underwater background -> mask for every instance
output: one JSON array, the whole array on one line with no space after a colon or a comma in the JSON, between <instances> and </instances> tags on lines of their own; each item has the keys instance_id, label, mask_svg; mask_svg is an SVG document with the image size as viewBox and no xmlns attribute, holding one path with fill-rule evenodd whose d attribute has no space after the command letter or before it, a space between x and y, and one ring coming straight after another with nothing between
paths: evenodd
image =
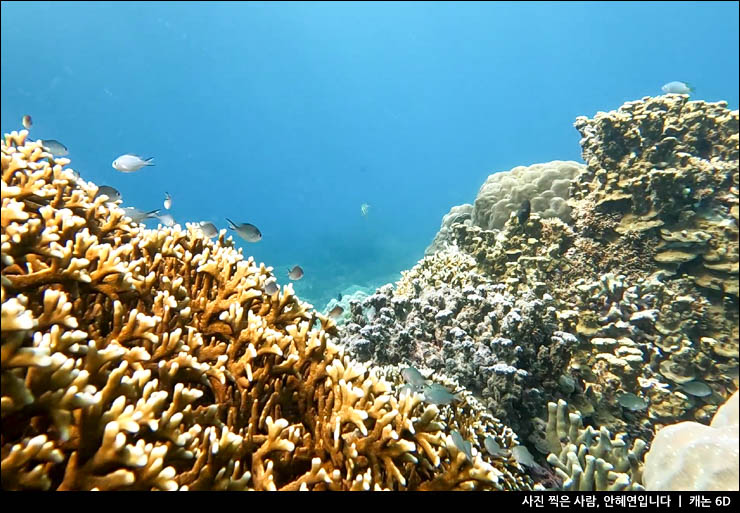
<instances>
[{"instance_id":1,"label":"underwater background","mask_svg":"<svg viewBox=\"0 0 740 513\"><path fill-rule=\"evenodd\" d=\"M490 173L556 159L583 162L573 119L616 107L629 100L657 95L665 82L682 79L697 88L691 99L728 102L730 110L738 107L738 2L483 3L424 3L2 2L0 63L3 133L19 129L22 115L33 116L32 138L56 139L66 145L75 170L85 179L120 190L124 205L149 210L162 207L165 191L174 199L170 212L179 224L204 220L226 229L225 217L258 226L264 237L252 245L235 236L236 244L257 261L274 267L280 283L288 283L287 268L302 265L306 276L293 284L297 294L320 309L335 295L394 281L422 257L450 206L470 201ZM155 158L156 165L127 175L112 169L111 162L125 152ZM361 204L370 206L364 217Z\"/></svg>"}]
</instances>

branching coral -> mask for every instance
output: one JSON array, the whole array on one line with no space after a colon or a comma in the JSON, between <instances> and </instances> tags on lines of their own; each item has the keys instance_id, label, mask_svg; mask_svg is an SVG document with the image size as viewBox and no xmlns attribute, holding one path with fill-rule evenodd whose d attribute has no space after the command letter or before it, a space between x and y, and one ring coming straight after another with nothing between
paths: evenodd
<instances>
[{"instance_id":1,"label":"branching coral","mask_svg":"<svg viewBox=\"0 0 740 513\"><path fill-rule=\"evenodd\" d=\"M148 230L126 219L121 209L95 196L96 186L77 180L66 159L55 159L23 131L6 136L2 149L2 481L3 489L191 489L283 489L527 489L530 481L514 467L501 472L493 462L478 458L470 462L448 443L450 429L437 410L421 403L417 396L399 394L373 369L351 360L328 338L337 332L333 321L306 308L288 286L270 295L263 289L272 269L244 258L222 234L214 243L193 226Z\"/></svg>"},{"instance_id":2,"label":"branching coral","mask_svg":"<svg viewBox=\"0 0 740 513\"><path fill-rule=\"evenodd\" d=\"M642 460L647 444L638 437L630 448L625 440L625 434L618 434L613 440L608 429L602 426L598 432L589 426L584 429L580 412L569 412L567 403L561 399L558 403L548 403L547 442L552 452L548 456L547 461L554 467L556 472L563 480L564 490L588 491L641 490Z\"/></svg>"}]
</instances>

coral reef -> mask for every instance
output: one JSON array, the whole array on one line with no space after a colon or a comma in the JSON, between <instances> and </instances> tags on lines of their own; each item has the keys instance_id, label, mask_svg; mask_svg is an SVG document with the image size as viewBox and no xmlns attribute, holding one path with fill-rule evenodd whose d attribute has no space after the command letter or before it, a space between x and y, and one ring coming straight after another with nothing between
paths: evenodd
<instances>
[{"instance_id":1,"label":"coral reef","mask_svg":"<svg viewBox=\"0 0 740 513\"><path fill-rule=\"evenodd\" d=\"M554 298L559 330L577 334L580 344L573 354L567 378L576 380L575 393L569 400L599 425L649 439L656 427L682 418L708 422L715 410L737 385L732 376L738 365L738 331L737 296L728 281L737 270L737 157L737 111L730 112L721 105L688 101L679 95L633 102L615 112L598 114L593 122L581 117L576 124L584 134L584 158L590 164L571 184L572 223L568 224L558 219L543 219L535 213L522 225L512 214L502 230L484 230L476 226L458 224L450 227L450 243L475 259L479 272L504 284L511 294L548 293ZM684 134L678 149L697 153L681 160L665 153L661 169L652 167L632 153L620 172L593 167L618 165L603 154L620 132L632 133L646 115L656 123L656 118ZM688 251L719 254L734 266L721 290L705 286L706 264L694 265L691 259L679 265L666 261L666 251ZM634 393L649 402L645 411L625 411L616 398L623 392ZM700 398L683 392L679 386L692 382L708 384L713 393ZM704 146L696 147L697 132L706 132L715 153L700 154ZM670 208L662 207L661 198L677 187L683 192L669 200ZM645 159L653 159L648 131L644 132ZM691 195L698 183L707 188L700 199ZM652 214L646 217L641 209L650 202ZM628 199L639 192L651 198Z\"/></svg>"},{"instance_id":2,"label":"coral reef","mask_svg":"<svg viewBox=\"0 0 740 513\"><path fill-rule=\"evenodd\" d=\"M738 394L737 391L718 410L709 426L689 421L668 426L658 431L646 456L643 474L646 488L652 491L682 490L687 491L727 491L739 489L740 473L740 457L738 449L739 425L740 421Z\"/></svg>"},{"instance_id":3,"label":"coral reef","mask_svg":"<svg viewBox=\"0 0 740 513\"><path fill-rule=\"evenodd\" d=\"M355 357L380 363L409 363L453 376L467 389L476 394L495 416L514 429L522 437L530 432L528 417L534 412L545 410L547 400L559 391L558 381L569 363L575 336L559 331L551 296L536 297L533 293L516 296L509 293L503 284L494 284L475 270L475 260L451 247L423 258L414 268L404 273L396 288L386 285L361 302L352 301L350 318L341 330L343 341Z\"/></svg>"},{"instance_id":4,"label":"coral reef","mask_svg":"<svg viewBox=\"0 0 740 513\"><path fill-rule=\"evenodd\" d=\"M610 217L616 225L612 228L619 234L638 236L647 233L656 243L652 257L657 266L673 274L687 274L700 287L738 297L738 112L726 110L727 102L709 103L690 100L684 95L668 95L624 104L618 111L597 114L592 121L582 116L574 124L582 135L581 143L588 170L578 176L571 205L580 203L581 209Z\"/></svg>"},{"instance_id":5,"label":"coral reef","mask_svg":"<svg viewBox=\"0 0 740 513\"><path fill-rule=\"evenodd\" d=\"M403 275L395 290L386 286L354 308L343 333L352 354L385 362L406 361L447 373L468 388L542 454L553 453L574 489L592 486L573 481L573 469L593 473L598 458L615 468L625 468L624 458L639 458L644 447L636 446L618 461L590 452L591 438L622 448L627 438L648 444L659 427L684 419L708 423L717 409L738 386L738 111L727 110L726 104L691 101L679 94L630 102L616 111L576 119L586 166L566 164L571 171L559 179L553 170L546 190L558 189L557 199L567 200L567 215L543 215L532 195L530 215L516 215L527 187L503 173L481 189L470 220L443 223L443 232L435 240L436 250ZM546 445L545 404L556 399L565 399L600 432L573 436L577 466L568 449ZM622 488L639 487L639 476L617 470L628 477L609 477L598 486ZM504 363L515 379L501 380L504 367L493 362ZM551 353L540 353L542 347L552 348ZM516 380L527 375L524 386ZM503 348L517 348L514 355Z\"/></svg>"},{"instance_id":6,"label":"coral reef","mask_svg":"<svg viewBox=\"0 0 740 513\"><path fill-rule=\"evenodd\" d=\"M350 359L332 339L337 332L333 321L305 307L288 286L269 295L263 289L272 269L242 256L222 232L214 243L193 226L147 230L125 218L123 210L95 195L96 185L78 180L65 159L55 159L23 131L7 135L2 145L2 489L113 490L153 489L364 490L530 489L531 481L514 461L482 456L480 436L494 436L505 448L517 443L513 433L468 400L460 408L466 416L454 418L458 410L425 404L419 394L398 391L378 370ZM455 447L450 428L472 439L472 460Z\"/></svg>"}]
</instances>

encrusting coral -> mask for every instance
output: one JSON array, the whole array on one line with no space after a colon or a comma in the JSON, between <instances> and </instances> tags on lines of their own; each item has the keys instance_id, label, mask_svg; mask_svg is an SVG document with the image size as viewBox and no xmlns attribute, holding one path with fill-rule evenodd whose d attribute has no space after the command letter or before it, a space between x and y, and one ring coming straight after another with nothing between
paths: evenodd
<instances>
[{"instance_id":1,"label":"encrusting coral","mask_svg":"<svg viewBox=\"0 0 740 513\"><path fill-rule=\"evenodd\" d=\"M330 338L337 332L333 321L306 308L289 285L269 296L263 289L272 269L244 258L221 233L216 243L206 238L193 226L147 230L124 217L125 212L102 196L95 198L97 187L76 177L65 159L55 159L23 131L5 136L2 151L2 489L110 490L119 489L255 489L260 490L339 489L530 489L531 481L516 463L483 456L478 438L484 433L497 434L502 444L516 441L494 418L481 414L460 422L422 401L421 395L399 392L377 369L352 361ZM473 439L475 457L471 460L450 439L451 425Z\"/></svg>"}]
</instances>

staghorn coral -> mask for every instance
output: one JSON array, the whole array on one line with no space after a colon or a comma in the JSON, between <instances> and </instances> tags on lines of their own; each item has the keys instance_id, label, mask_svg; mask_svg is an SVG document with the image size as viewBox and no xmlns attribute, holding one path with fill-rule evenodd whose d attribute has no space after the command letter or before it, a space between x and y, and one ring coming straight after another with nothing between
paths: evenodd
<instances>
[{"instance_id":1,"label":"staghorn coral","mask_svg":"<svg viewBox=\"0 0 740 513\"><path fill-rule=\"evenodd\" d=\"M244 258L222 231L216 243L207 238L193 225L149 231L125 218L123 210L96 197L96 186L78 180L65 159L55 159L23 131L5 136L2 148L2 489L159 489L163 490L246 489L268 490L329 489L530 489L531 481L512 463L478 456L471 462L450 442L449 425L475 433L508 433L489 416L452 422L436 408L423 405L418 394L401 394L375 369L352 360L331 340L336 324L300 303L290 285L268 296L263 289L272 269Z\"/></svg>"}]
</instances>

